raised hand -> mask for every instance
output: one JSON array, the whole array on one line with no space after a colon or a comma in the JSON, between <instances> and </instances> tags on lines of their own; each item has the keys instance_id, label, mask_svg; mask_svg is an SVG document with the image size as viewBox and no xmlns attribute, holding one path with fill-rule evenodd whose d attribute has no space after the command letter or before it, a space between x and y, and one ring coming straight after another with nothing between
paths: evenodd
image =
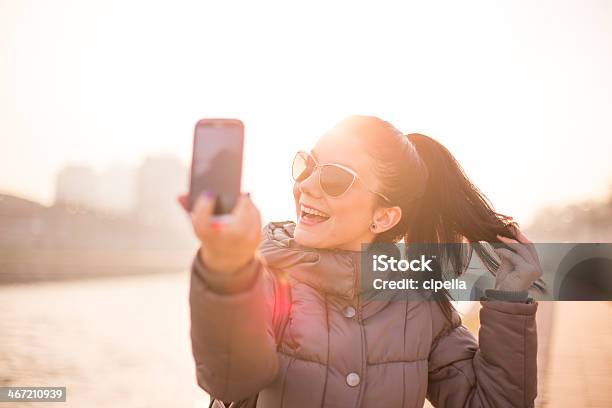
<instances>
[{"instance_id":1,"label":"raised hand","mask_svg":"<svg viewBox=\"0 0 612 408\"><path fill-rule=\"evenodd\" d=\"M224 217L224 222L219 222L213 219L214 197L205 194L198 198L190 214L194 232L201 243L200 258L209 270L222 273L231 273L246 265L253 258L261 239L261 219L259 211L248 195L241 195L234 209L229 217ZM188 198L186 194L178 197L179 204L187 211L187 202Z\"/></svg>"}]
</instances>

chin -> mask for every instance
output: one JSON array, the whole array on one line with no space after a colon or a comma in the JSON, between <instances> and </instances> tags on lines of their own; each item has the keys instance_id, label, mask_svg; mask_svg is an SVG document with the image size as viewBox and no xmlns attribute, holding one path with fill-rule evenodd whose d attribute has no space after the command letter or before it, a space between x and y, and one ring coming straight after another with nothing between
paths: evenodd
<instances>
[{"instance_id":1,"label":"chin","mask_svg":"<svg viewBox=\"0 0 612 408\"><path fill-rule=\"evenodd\" d=\"M298 222L294 231L294 238L297 244L307 247L323 249L332 247L333 243L328 242L330 235L331 235L329 229L324 225L305 225L302 223Z\"/></svg>"},{"instance_id":2,"label":"chin","mask_svg":"<svg viewBox=\"0 0 612 408\"><path fill-rule=\"evenodd\" d=\"M321 248L321 237L317 234L315 232L306 230L305 228L298 223L294 231L294 238L296 243L302 246L310 247L315 248Z\"/></svg>"}]
</instances>

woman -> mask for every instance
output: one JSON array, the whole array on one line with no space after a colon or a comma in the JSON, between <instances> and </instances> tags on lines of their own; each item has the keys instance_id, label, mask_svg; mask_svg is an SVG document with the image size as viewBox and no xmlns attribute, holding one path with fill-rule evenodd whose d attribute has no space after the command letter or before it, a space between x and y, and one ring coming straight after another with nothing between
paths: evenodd
<instances>
[{"instance_id":1,"label":"woman","mask_svg":"<svg viewBox=\"0 0 612 408\"><path fill-rule=\"evenodd\" d=\"M293 164L294 189L297 223L270 223L264 230L264 238L261 242L260 214L247 195L239 200L230 223L220 226L210 222L213 197L201 197L192 214L193 228L202 245L194 262L190 291L192 345L199 385L217 399L228 402L241 400L258 395L257 407L422 407L426 398L436 407L533 407L536 392L536 303L527 297L527 291L542 274L534 247L513 224L510 218L494 212L482 194L472 185L447 149L429 137L418 134L404 135L383 119L355 115L340 122L320 139L310 153L300 152ZM482 260L496 271L496 290L489 290L481 302L479 344L461 324L461 320L444 295L436 301L386 301L366 299L360 291L360 252L363 244L400 242L412 243L503 242L514 250L498 249L501 267L476 245ZM470 255L449 248L440 254L460 275ZM291 291L291 310L283 310L277 283L285 277ZM278 313L290 315L278 342Z\"/></svg>"}]
</instances>

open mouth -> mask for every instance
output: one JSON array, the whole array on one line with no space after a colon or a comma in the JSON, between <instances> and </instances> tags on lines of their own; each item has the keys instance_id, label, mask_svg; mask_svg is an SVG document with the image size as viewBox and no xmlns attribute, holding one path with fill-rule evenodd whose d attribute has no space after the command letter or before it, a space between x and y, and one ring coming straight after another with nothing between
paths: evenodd
<instances>
[{"instance_id":1,"label":"open mouth","mask_svg":"<svg viewBox=\"0 0 612 408\"><path fill-rule=\"evenodd\" d=\"M315 208L301 204L300 209L300 223L307 225L313 225L321 223L328 220L331 216Z\"/></svg>"}]
</instances>

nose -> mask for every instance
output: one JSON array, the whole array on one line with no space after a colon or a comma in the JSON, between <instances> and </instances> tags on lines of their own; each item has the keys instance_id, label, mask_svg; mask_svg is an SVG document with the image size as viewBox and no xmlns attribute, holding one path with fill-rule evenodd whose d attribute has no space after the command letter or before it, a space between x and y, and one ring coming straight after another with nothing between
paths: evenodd
<instances>
[{"instance_id":1,"label":"nose","mask_svg":"<svg viewBox=\"0 0 612 408\"><path fill-rule=\"evenodd\" d=\"M316 198L322 198L322 192L318 181L319 179L319 173L320 169L317 168L305 179L297 183L298 190L302 193L304 193Z\"/></svg>"}]
</instances>

